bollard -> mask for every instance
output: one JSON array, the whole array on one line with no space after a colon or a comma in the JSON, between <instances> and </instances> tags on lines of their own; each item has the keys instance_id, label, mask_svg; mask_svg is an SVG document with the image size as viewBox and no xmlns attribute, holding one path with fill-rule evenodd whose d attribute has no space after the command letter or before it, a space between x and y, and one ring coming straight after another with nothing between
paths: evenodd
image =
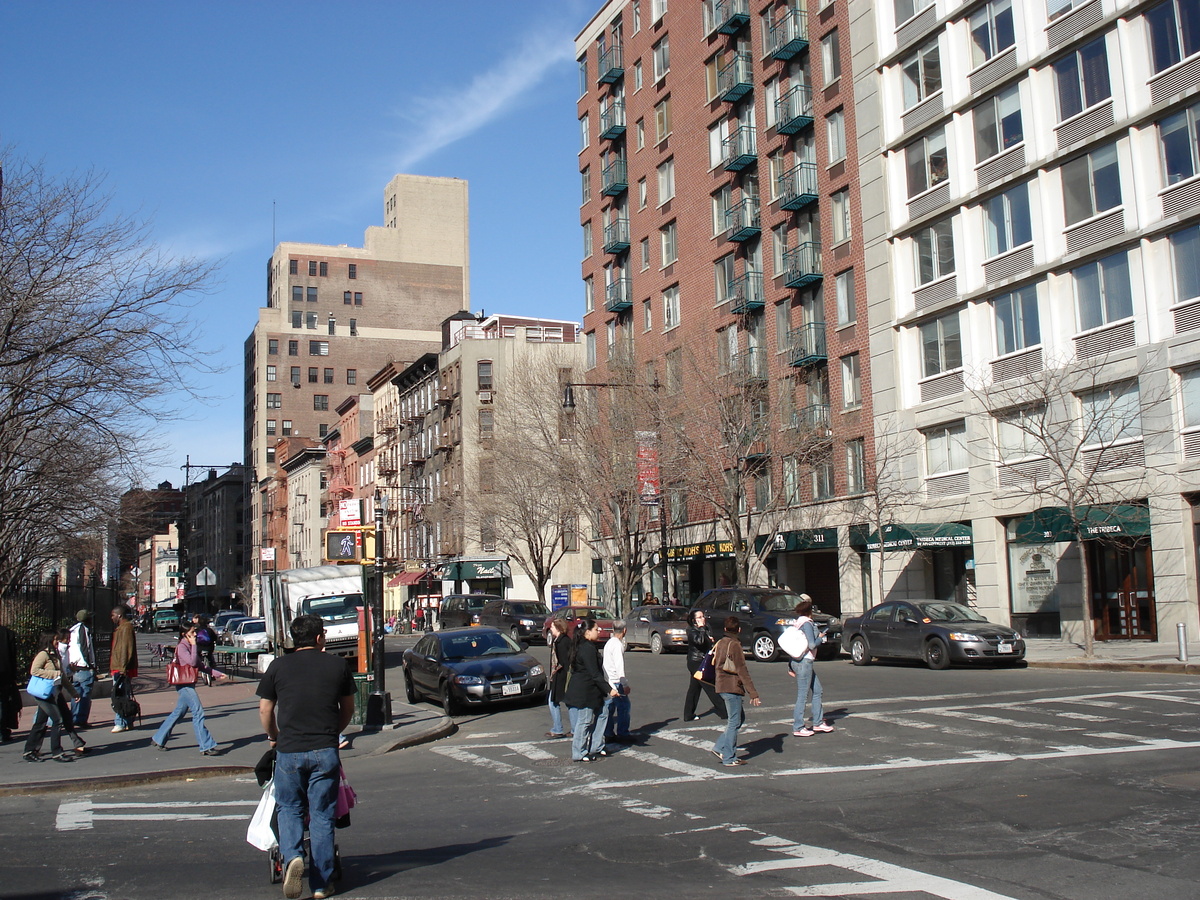
<instances>
[{"instance_id":1,"label":"bollard","mask_svg":"<svg viewBox=\"0 0 1200 900\"><path fill-rule=\"evenodd\" d=\"M1187 639L1187 631L1185 623L1177 623L1178 660L1185 663L1188 662Z\"/></svg>"}]
</instances>

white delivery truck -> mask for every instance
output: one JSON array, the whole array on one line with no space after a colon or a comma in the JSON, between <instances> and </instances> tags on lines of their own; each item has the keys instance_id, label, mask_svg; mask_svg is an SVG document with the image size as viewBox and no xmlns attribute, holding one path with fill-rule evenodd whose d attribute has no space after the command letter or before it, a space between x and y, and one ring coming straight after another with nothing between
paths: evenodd
<instances>
[{"instance_id":1,"label":"white delivery truck","mask_svg":"<svg viewBox=\"0 0 1200 900\"><path fill-rule=\"evenodd\" d=\"M363 567L359 565L327 565L315 567L286 570L260 575L264 613L274 655L280 655L293 649L289 626L294 617L303 614L319 615L325 622L325 652L354 659L358 656L359 612L364 604Z\"/></svg>"}]
</instances>

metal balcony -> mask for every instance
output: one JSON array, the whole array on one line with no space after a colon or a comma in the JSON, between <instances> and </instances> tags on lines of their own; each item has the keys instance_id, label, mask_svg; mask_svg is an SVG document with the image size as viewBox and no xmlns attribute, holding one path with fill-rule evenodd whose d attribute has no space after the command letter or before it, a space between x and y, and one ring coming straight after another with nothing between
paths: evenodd
<instances>
[{"instance_id":1,"label":"metal balcony","mask_svg":"<svg viewBox=\"0 0 1200 900\"><path fill-rule=\"evenodd\" d=\"M605 308L611 312L619 312L630 309L632 305L632 284L630 278L619 278L606 286L605 297Z\"/></svg>"},{"instance_id":2,"label":"metal balcony","mask_svg":"<svg viewBox=\"0 0 1200 900\"><path fill-rule=\"evenodd\" d=\"M811 89L806 85L795 86L776 101L776 129L781 134L794 134L813 125L813 106Z\"/></svg>"},{"instance_id":3,"label":"metal balcony","mask_svg":"<svg viewBox=\"0 0 1200 900\"><path fill-rule=\"evenodd\" d=\"M725 213L725 239L729 241L740 242L752 239L761 233L761 219L759 202L757 197L750 196L731 206Z\"/></svg>"},{"instance_id":4,"label":"metal balcony","mask_svg":"<svg viewBox=\"0 0 1200 900\"><path fill-rule=\"evenodd\" d=\"M752 75L752 64L750 54L738 53L733 56L732 60L718 71L718 95L722 101L731 103L739 101L751 91L753 86Z\"/></svg>"},{"instance_id":5,"label":"metal balcony","mask_svg":"<svg viewBox=\"0 0 1200 900\"><path fill-rule=\"evenodd\" d=\"M748 272L728 282L727 295L732 305L730 310L735 314L743 314L763 309L764 305L763 277L761 273L755 272Z\"/></svg>"},{"instance_id":6,"label":"metal balcony","mask_svg":"<svg viewBox=\"0 0 1200 900\"><path fill-rule=\"evenodd\" d=\"M750 20L749 0L716 0L713 7L714 11L713 16L717 32L725 35L734 34Z\"/></svg>"},{"instance_id":7,"label":"metal balcony","mask_svg":"<svg viewBox=\"0 0 1200 900\"><path fill-rule=\"evenodd\" d=\"M817 164L804 162L781 174L777 183L777 194L780 199L782 210L798 210L818 200L817 171Z\"/></svg>"},{"instance_id":8,"label":"metal balcony","mask_svg":"<svg viewBox=\"0 0 1200 900\"><path fill-rule=\"evenodd\" d=\"M795 411L792 415L792 427L798 430L821 433L827 433L830 428L830 404L813 404Z\"/></svg>"},{"instance_id":9,"label":"metal balcony","mask_svg":"<svg viewBox=\"0 0 1200 900\"><path fill-rule=\"evenodd\" d=\"M624 73L622 48L618 45L602 51L599 56L598 69L598 82L602 84L609 84L614 83L622 78Z\"/></svg>"},{"instance_id":10,"label":"metal balcony","mask_svg":"<svg viewBox=\"0 0 1200 900\"><path fill-rule=\"evenodd\" d=\"M766 355L758 348L748 348L732 357L730 371L735 380L744 385L761 383L767 381L767 364Z\"/></svg>"},{"instance_id":11,"label":"metal balcony","mask_svg":"<svg viewBox=\"0 0 1200 900\"><path fill-rule=\"evenodd\" d=\"M606 196L617 196L628 189L626 160L622 159L617 159L602 170L602 188L601 193Z\"/></svg>"},{"instance_id":12,"label":"metal balcony","mask_svg":"<svg viewBox=\"0 0 1200 900\"><path fill-rule=\"evenodd\" d=\"M785 274L785 285L794 288L803 287L822 279L822 265L820 249L820 243L816 241L800 243L797 247L785 251L783 258Z\"/></svg>"},{"instance_id":13,"label":"metal balcony","mask_svg":"<svg viewBox=\"0 0 1200 900\"><path fill-rule=\"evenodd\" d=\"M626 114L624 102L615 101L600 114L600 140L611 140L619 137L626 132Z\"/></svg>"},{"instance_id":14,"label":"metal balcony","mask_svg":"<svg viewBox=\"0 0 1200 900\"><path fill-rule=\"evenodd\" d=\"M789 9L771 26L768 45L768 54L778 60L789 60L809 46L807 13L803 10Z\"/></svg>"},{"instance_id":15,"label":"metal balcony","mask_svg":"<svg viewBox=\"0 0 1200 900\"><path fill-rule=\"evenodd\" d=\"M797 367L807 366L827 361L826 337L825 322L812 322L793 329L789 333L789 338L791 350L790 359L790 365Z\"/></svg>"},{"instance_id":16,"label":"metal balcony","mask_svg":"<svg viewBox=\"0 0 1200 900\"><path fill-rule=\"evenodd\" d=\"M609 254L617 254L628 250L630 245L629 222L628 218L617 218L604 226L603 251Z\"/></svg>"},{"instance_id":17,"label":"metal balcony","mask_svg":"<svg viewBox=\"0 0 1200 900\"><path fill-rule=\"evenodd\" d=\"M740 171L756 163L757 159L756 138L756 131L754 127L748 126L741 126L722 142L722 165L726 171Z\"/></svg>"}]
</instances>

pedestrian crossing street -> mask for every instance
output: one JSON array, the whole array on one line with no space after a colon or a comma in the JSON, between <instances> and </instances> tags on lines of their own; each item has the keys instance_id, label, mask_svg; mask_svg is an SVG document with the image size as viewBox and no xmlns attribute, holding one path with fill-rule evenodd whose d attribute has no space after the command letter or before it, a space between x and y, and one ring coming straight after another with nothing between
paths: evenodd
<instances>
[{"instance_id":1,"label":"pedestrian crossing street","mask_svg":"<svg viewBox=\"0 0 1200 900\"><path fill-rule=\"evenodd\" d=\"M521 734L503 732L479 735L434 746L433 752L466 764L525 780L534 776L544 789L549 783L596 793L716 779L776 777L797 774L833 774L937 765L981 765L1000 762L1199 748L1200 686L1170 686L1159 689L1095 692L1048 696L1043 691L1009 692L1001 699L992 694L881 698L826 706L826 715L836 727L835 733L803 738L792 737L791 705L750 708L738 741L749 766L725 769L709 752L723 724L711 716L687 725L677 723L649 734L642 745L615 748L610 758L593 764L571 763L569 740L529 740Z\"/></svg>"}]
</instances>

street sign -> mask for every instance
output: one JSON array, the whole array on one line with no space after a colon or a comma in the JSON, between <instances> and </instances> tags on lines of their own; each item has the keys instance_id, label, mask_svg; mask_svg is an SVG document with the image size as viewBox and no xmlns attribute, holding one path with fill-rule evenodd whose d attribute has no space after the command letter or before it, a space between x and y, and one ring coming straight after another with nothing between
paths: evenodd
<instances>
[{"instance_id":1,"label":"street sign","mask_svg":"<svg viewBox=\"0 0 1200 900\"><path fill-rule=\"evenodd\" d=\"M260 560L263 562L274 562L276 551L274 547L264 547L260 549Z\"/></svg>"},{"instance_id":2,"label":"street sign","mask_svg":"<svg viewBox=\"0 0 1200 900\"><path fill-rule=\"evenodd\" d=\"M214 571L210 568L206 566L196 575L195 582L198 586L210 586L216 584L216 576Z\"/></svg>"},{"instance_id":3,"label":"street sign","mask_svg":"<svg viewBox=\"0 0 1200 900\"><path fill-rule=\"evenodd\" d=\"M134 578L138 578L141 573L140 567L134 566L131 570L131 574Z\"/></svg>"}]
</instances>

